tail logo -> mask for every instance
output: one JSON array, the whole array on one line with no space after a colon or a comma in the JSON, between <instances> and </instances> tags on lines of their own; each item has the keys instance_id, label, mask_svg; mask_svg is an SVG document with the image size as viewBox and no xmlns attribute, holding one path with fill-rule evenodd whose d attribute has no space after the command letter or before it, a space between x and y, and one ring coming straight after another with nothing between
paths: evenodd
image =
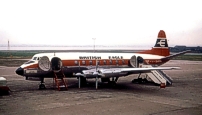
<instances>
[{"instance_id":1,"label":"tail logo","mask_svg":"<svg viewBox=\"0 0 202 115\"><path fill-rule=\"evenodd\" d=\"M167 47L168 47L167 39L163 39L159 38L159 40L158 38L154 47L158 48Z\"/></svg>"},{"instance_id":2,"label":"tail logo","mask_svg":"<svg viewBox=\"0 0 202 115\"><path fill-rule=\"evenodd\" d=\"M162 47L165 47L165 39L161 39L157 44L158 44Z\"/></svg>"},{"instance_id":3,"label":"tail logo","mask_svg":"<svg viewBox=\"0 0 202 115\"><path fill-rule=\"evenodd\" d=\"M140 52L140 53L149 54L164 56L169 56L170 54L169 48L168 45L168 41L167 41L165 32L162 30L160 30L158 34L158 36L155 43L154 47L150 50L148 50ZM145 63L156 63L160 61L158 60L153 61L155 60L153 60L149 61L151 60L146 60Z\"/></svg>"}]
</instances>

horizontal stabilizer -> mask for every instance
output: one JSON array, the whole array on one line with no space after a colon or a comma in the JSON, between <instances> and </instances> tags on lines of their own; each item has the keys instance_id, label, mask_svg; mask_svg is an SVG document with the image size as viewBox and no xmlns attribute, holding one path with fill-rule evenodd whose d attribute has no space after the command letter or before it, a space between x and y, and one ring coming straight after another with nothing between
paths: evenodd
<instances>
[{"instance_id":1,"label":"horizontal stabilizer","mask_svg":"<svg viewBox=\"0 0 202 115\"><path fill-rule=\"evenodd\" d=\"M152 67L150 68L125 68L121 69L121 71L125 71L129 72L134 71L139 71L143 72L146 71L159 70L166 70L177 69L181 69L178 67Z\"/></svg>"},{"instance_id":2,"label":"horizontal stabilizer","mask_svg":"<svg viewBox=\"0 0 202 115\"><path fill-rule=\"evenodd\" d=\"M167 56L164 58L162 58L162 60L167 59L165 60L169 59L169 60L177 56L182 55L191 51L192 50L185 50L187 51L183 51L172 55Z\"/></svg>"},{"instance_id":3,"label":"horizontal stabilizer","mask_svg":"<svg viewBox=\"0 0 202 115\"><path fill-rule=\"evenodd\" d=\"M82 73L78 73L74 75L78 76L82 76L88 78L94 78L98 76L99 77L111 77L115 76L118 77L127 75L127 73L135 74L138 73L148 73L154 70L166 70L177 69L181 69L178 67L145 67L143 68L116 68L102 69L100 68L97 72L96 71L96 69L87 70L83 70ZM95 71L96 73L96 74L95 75Z\"/></svg>"}]
</instances>

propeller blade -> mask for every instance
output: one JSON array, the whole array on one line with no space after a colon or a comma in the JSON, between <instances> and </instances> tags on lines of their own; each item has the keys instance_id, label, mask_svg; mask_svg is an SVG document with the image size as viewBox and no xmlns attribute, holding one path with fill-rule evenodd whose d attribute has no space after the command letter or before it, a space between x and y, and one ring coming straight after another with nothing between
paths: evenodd
<instances>
[{"instance_id":1,"label":"propeller blade","mask_svg":"<svg viewBox=\"0 0 202 115\"><path fill-rule=\"evenodd\" d=\"M98 70L97 71L98 68L98 60L96 60L96 73Z\"/></svg>"}]
</instances>

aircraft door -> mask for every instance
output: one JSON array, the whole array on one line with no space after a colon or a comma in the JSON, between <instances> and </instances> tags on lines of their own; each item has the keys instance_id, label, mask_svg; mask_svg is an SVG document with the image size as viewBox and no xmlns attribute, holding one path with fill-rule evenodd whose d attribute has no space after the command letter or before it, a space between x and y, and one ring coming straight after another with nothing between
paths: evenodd
<instances>
[{"instance_id":1,"label":"aircraft door","mask_svg":"<svg viewBox=\"0 0 202 115\"><path fill-rule=\"evenodd\" d=\"M62 63L61 59L57 57L53 57L51 60L51 66L52 70L56 72L60 71L62 67Z\"/></svg>"},{"instance_id":2,"label":"aircraft door","mask_svg":"<svg viewBox=\"0 0 202 115\"><path fill-rule=\"evenodd\" d=\"M40 69L44 71L49 71L51 69L50 66L50 62L48 57L47 56L43 56L43 58L42 56L38 63Z\"/></svg>"},{"instance_id":3,"label":"aircraft door","mask_svg":"<svg viewBox=\"0 0 202 115\"><path fill-rule=\"evenodd\" d=\"M141 56L138 56L137 59L137 67L140 68L142 67L144 60Z\"/></svg>"}]
</instances>

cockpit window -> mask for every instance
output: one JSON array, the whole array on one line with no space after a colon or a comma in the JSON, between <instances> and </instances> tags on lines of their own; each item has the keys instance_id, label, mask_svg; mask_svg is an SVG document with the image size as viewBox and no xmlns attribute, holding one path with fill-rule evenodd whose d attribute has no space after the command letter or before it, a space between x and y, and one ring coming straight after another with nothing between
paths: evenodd
<instances>
[{"instance_id":1,"label":"cockpit window","mask_svg":"<svg viewBox=\"0 0 202 115\"><path fill-rule=\"evenodd\" d=\"M38 57L33 57L32 61L33 60L36 60L37 58Z\"/></svg>"},{"instance_id":2,"label":"cockpit window","mask_svg":"<svg viewBox=\"0 0 202 115\"><path fill-rule=\"evenodd\" d=\"M41 57L38 57L37 60L40 60Z\"/></svg>"},{"instance_id":3,"label":"cockpit window","mask_svg":"<svg viewBox=\"0 0 202 115\"><path fill-rule=\"evenodd\" d=\"M32 60L40 60L41 57L33 57Z\"/></svg>"}]
</instances>

